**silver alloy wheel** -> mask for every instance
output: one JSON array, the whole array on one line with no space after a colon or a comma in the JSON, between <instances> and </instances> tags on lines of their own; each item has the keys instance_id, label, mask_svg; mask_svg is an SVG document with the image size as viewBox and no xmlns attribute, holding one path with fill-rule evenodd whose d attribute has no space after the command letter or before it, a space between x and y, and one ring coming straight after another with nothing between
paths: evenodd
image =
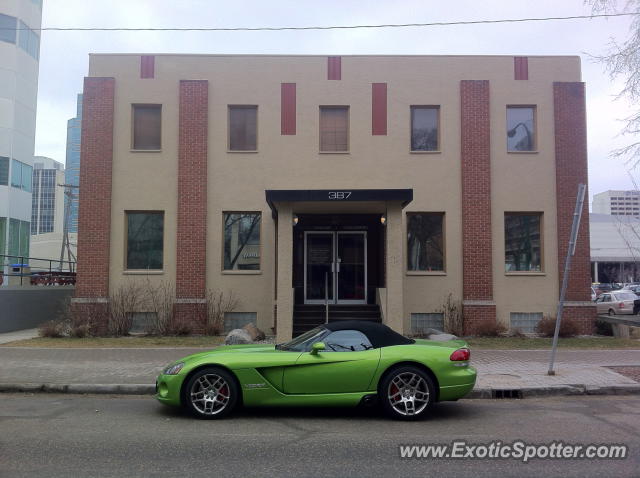
<instances>
[{"instance_id":1,"label":"silver alloy wheel","mask_svg":"<svg viewBox=\"0 0 640 478\"><path fill-rule=\"evenodd\" d=\"M193 406L200 414L211 416L216 415L223 411L229 403L231 390L225 379L219 375L215 374L204 374L197 379L193 384L190 391L190 398Z\"/></svg>"},{"instance_id":2,"label":"silver alloy wheel","mask_svg":"<svg viewBox=\"0 0 640 478\"><path fill-rule=\"evenodd\" d=\"M418 374L411 372L403 372L394 376L389 384L387 392L388 399L390 404L397 413L406 416L412 416L420 414L426 408L429 403L429 389L425 380Z\"/></svg>"}]
</instances>

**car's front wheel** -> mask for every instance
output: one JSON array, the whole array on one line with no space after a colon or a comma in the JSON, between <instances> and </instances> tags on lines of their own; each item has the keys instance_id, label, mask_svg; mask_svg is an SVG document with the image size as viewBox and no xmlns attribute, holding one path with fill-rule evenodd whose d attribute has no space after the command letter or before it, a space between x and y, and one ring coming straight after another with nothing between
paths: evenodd
<instances>
[{"instance_id":1,"label":"car's front wheel","mask_svg":"<svg viewBox=\"0 0 640 478\"><path fill-rule=\"evenodd\" d=\"M401 420L415 420L424 417L428 409L435 400L436 394L433 381L429 375L419 368L412 366L401 366L390 371L381 381L379 389L379 395L386 413L393 418Z\"/></svg>"},{"instance_id":2,"label":"car's front wheel","mask_svg":"<svg viewBox=\"0 0 640 478\"><path fill-rule=\"evenodd\" d=\"M217 419L222 418L229 414L235 407L237 403L239 394L239 388L233 376L227 371L218 367L209 367L200 370L190 377L184 390L184 401L187 408L194 416L204 419Z\"/></svg>"}]
</instances>

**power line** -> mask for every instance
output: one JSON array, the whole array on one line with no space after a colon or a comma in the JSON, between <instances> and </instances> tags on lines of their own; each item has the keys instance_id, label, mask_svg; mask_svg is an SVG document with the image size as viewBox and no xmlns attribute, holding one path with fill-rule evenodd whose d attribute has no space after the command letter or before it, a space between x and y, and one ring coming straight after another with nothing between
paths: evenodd
<instances>
[{"instance_id":1,"label":"power line","mask_svg":"<svg viewBox=\"0 0 640 478\"><path fill-rule=\"evenodd\" d=\"M371 29L445 26L512 23L573 20L633 16L640 15L640 12L587 15L580 15L560 17L525 18L515 19L478 20L462 21L419 23L393 24L326 26L292 26L270 27L180 27L158 28L96 27L53 27L31 28L0 28L0 30L64 31L176 31L180 32L203 31L207 32L244 31L269 31L324 30Z\"/></svg>"}]
</instances>

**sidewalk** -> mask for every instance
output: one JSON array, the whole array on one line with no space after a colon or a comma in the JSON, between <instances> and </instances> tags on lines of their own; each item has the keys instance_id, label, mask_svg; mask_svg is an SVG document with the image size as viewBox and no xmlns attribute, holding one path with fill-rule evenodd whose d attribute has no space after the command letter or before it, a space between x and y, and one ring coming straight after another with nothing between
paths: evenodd
<instances>
[{"instance_id":1,"label":"sidewalk","mask_svg":"<svg viewBox=\"0 0 640 478\"><path fill-rule=\"evenodd\" d=\"M149 348L141 349L119 348L66 349L40 348L0 348L0 391L39 390L81 393L153 393L155 378L165 365L183 356L205 350L201 348ZM495 398L496 393L509 397L521 397L546 395L605 394L640 393L640 382L632 378L640 379L640 350L558 350L555 376L547 376L549 352L545 350L473 350L471 364L478 369L478 381L471 398ZM624 370L628 377L609 367L628 367Z\"/></svg>"}]
</instances>

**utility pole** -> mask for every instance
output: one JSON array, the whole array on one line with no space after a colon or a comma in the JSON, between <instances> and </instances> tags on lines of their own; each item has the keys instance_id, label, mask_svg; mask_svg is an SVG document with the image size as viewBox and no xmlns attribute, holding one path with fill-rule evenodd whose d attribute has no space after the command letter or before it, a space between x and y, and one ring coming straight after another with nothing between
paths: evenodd
<instances>
[{"instance_id":1,"label":"utility pole","mask_svg":"<svg viewBox=\"0 0 640 478\"><path fill-rule=\"evenodd\" d=\"M72 252L69 239L69 225L72 201L75 197L73 190L79 188L79 186L68 184L58 184L58 186L65 188L64 194L66 198L65 205L63 227L63 235L59 263L60 272L62 271L64 258L66 253L69 264L69 271L72 272L71 267L71 263L76 261L76 255Z\"/></svg>"}]
</instances>

